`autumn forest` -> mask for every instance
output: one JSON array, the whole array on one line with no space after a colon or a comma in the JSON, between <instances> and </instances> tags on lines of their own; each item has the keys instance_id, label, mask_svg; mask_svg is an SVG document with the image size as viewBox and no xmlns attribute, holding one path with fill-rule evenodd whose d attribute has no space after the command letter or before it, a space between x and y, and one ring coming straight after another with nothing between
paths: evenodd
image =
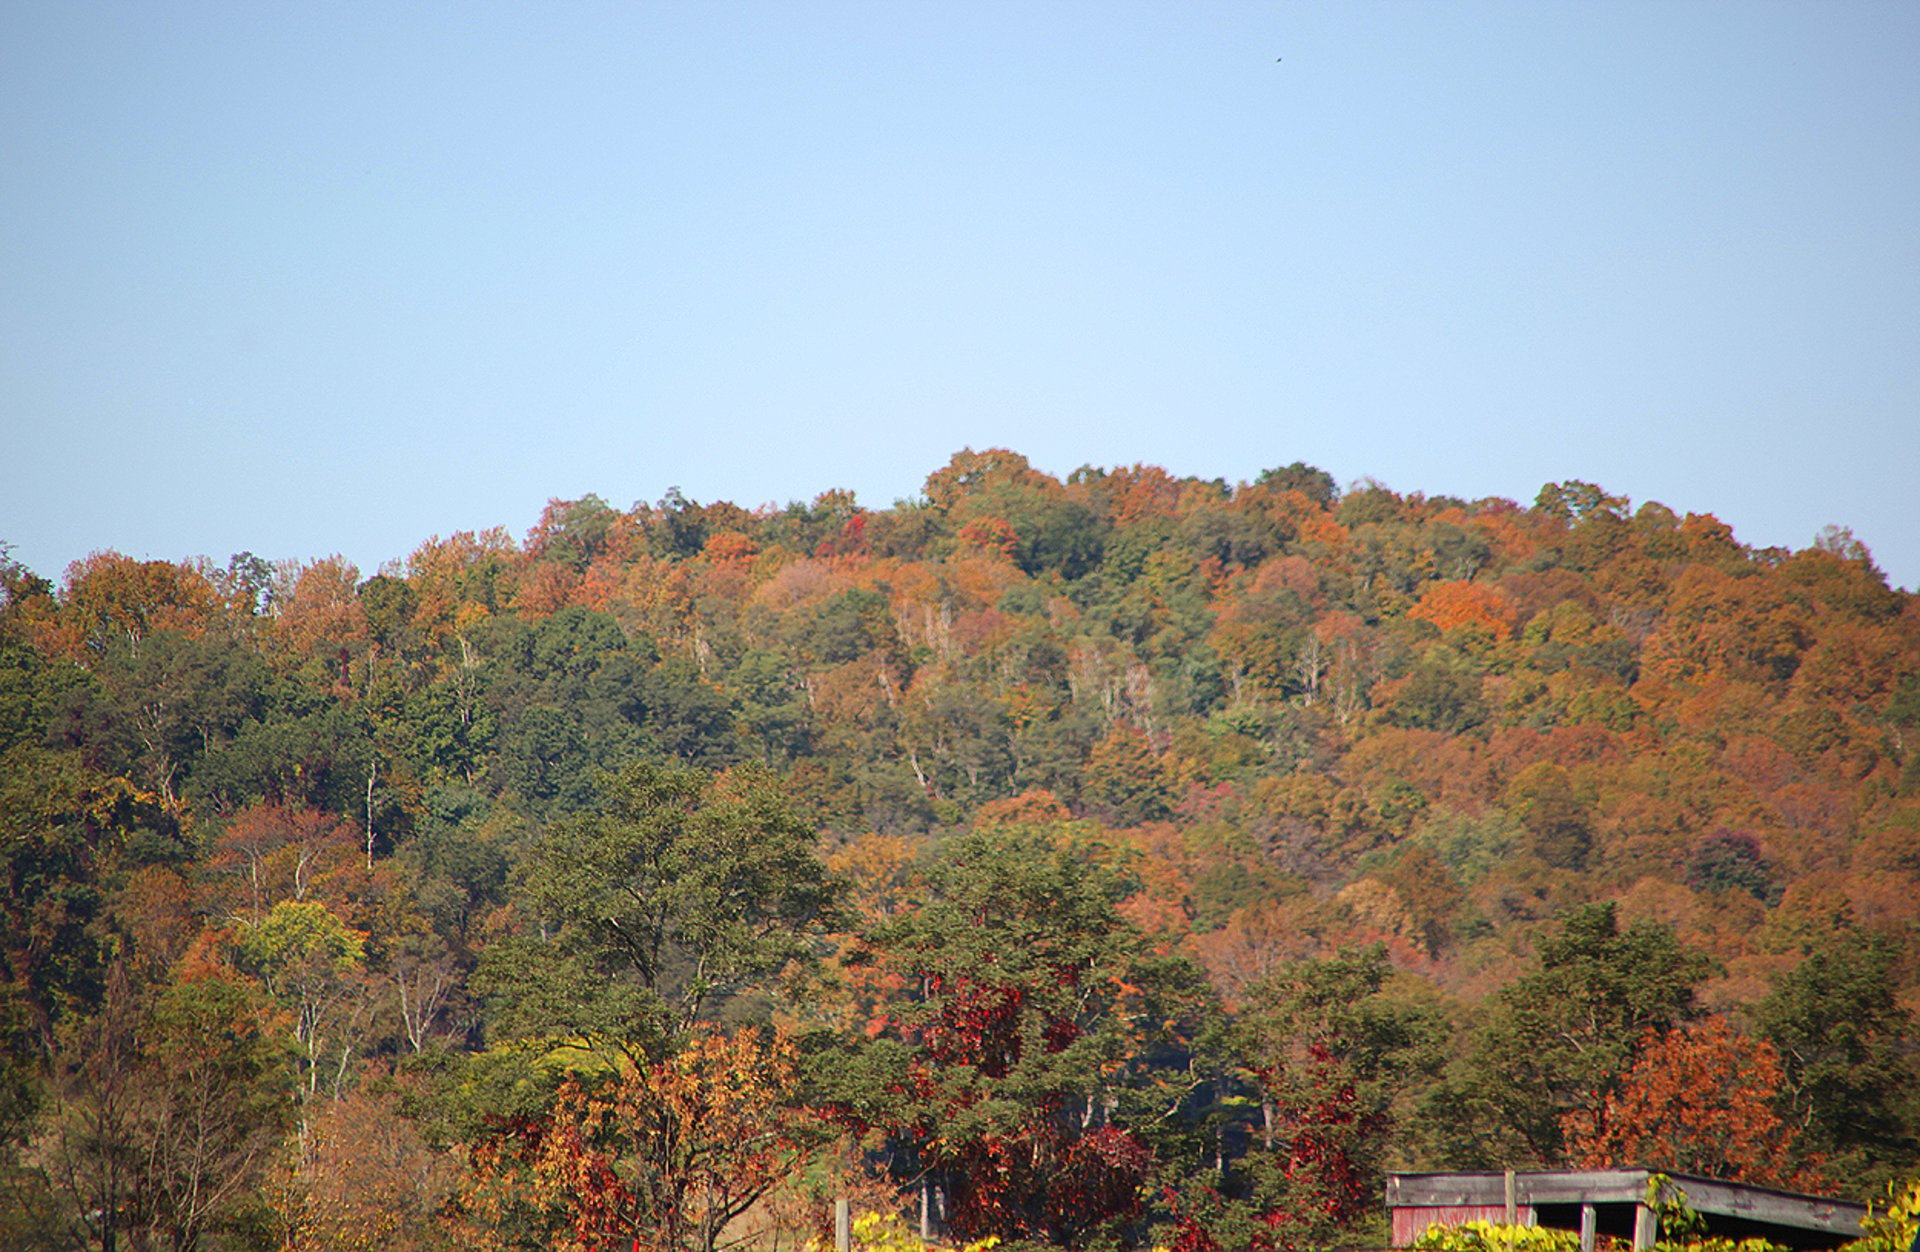
<instances>
[{"instance_id":1,"label":"autumn forest","mask_svg":"<svg viewBox=\"0 0 1920 1252\"><path fill-rule=\"evenodd\" d=\"M1528 502L1406 494L1297 463L1230 484L1139 466L1048 476L1009 450L966 451L929 476L920 497L876 510L837 490L789 507L555 500L528 534L454 533L372 573L338 559L148 561L100 552L60 573L0 560L0 1241L6 1248L794 1249L831 1235L832 1202L953 1243L1215 1252L1380 1246L1386 1170L1623 1164L1866 1199L1920 1166L1920 606L1837 527L1802 551L1745 547L1721 521L1563 481Z\"/></svg>"}]
</instances>

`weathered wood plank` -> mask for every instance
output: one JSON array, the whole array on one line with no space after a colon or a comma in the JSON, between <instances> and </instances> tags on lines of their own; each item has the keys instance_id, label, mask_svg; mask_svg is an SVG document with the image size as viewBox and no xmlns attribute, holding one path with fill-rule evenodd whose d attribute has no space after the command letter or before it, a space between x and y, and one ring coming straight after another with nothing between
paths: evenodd
<instances>
[{"instance_id":1,"label":"weathered wood plank","mask_svg":"<svg viewBox=\"0 0 1920 1252\"><path fill-rule=\"evenodd\" d=\"M1387 1202L1390 1208L1492 1208L1504 1213L1510 1203L1536 1209L1542 1206L1609 1206L1643 1206L1653 1172L1636 1170L1590 1170L1397 1174L1388 1177ZM1687 1175L1670 1175L1669 1186L1684 1194L1688 1205L1711 1222L1715 1217L1791 1230L1857 1238L1866 1208L1844 1201Z\"/></svg>"}]
</instances>

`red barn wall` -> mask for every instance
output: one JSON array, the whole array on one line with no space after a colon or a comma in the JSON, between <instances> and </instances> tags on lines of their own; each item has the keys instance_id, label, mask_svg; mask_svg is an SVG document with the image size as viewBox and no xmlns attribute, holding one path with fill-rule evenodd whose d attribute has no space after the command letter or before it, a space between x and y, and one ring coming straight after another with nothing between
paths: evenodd
<instances>
[{"instance_id":1,"label":"red barn wall","mask_svg":"<svg viewBox=\"0 0 1920 1252\"><path fill-rule=\"evenodd\" d=\"M1392 1246L1409 1247L1429 1225L1456 1225L1475 1220L1499 1223L1506 1221L1505 1205L1487 1205L1478 1205L1423 1207L1397 1207L1392 1210ZM1520 1205L1517 1209L1518 1224L1530 1226L1535 1224L1535 1212L1531 1205Z\"/></svg>"}]
</instances>

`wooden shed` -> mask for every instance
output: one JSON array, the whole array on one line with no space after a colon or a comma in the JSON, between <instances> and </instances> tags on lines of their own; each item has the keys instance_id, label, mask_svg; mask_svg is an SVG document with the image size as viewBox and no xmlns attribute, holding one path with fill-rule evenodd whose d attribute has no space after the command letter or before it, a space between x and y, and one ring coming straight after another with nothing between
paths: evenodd
<instances>
[{"instance_id":1,"label":"wooden shed","mask_svg":"<svg viewBox=\"0 0 1920 1252\"><path fill-rule=\"evenodd\" d=\"M1658 1175L1645 1169L1516 1171L1480 1173L1397 1173L1388 1175L1387 1194L1394 1247L1408 1246L1429 1226L1479 1220L1544 1226L1581 1232L1581 1247L1590 1252L1599 1234L1630 1241L1635 1249L1649 1248L1659 1236L1657 1210L1647 1204L1652 1181L1665 1177L1665 1200L1681 1199L1704 1220L1707 1233L1737 1239L1759 1237L1796 1249L1831 1249L1861 1236L1866 1207L1845 1201L1682 1174Z\"/></svg>"}]
</instances>

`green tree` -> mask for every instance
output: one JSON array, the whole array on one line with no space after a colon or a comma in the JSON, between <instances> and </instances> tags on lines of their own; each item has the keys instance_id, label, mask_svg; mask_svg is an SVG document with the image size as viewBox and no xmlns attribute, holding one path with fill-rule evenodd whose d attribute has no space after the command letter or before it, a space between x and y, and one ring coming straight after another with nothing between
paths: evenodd
<instances>
[{"instance_id":1,"label":"green tree","mask_svg":"<svg viewBox=\"0 0 1920 1252\"><path fill-rule=\"evenodd\" d=\"M1507 1163L1555 1167L1565 1162L1564 1119L1575 1112L1596 1116L1632 1062L1636 1044L1649 1031L1664 1031L1698 1016L1694 988L1714 967L1710 956L1681 946L1668 927L1643 922L1621 930L1613 902L1580 906L1566 914L1557 932L1542 941L1536 967L1496 993L1463 1063L1428 1098L1424 1116L1444 1164L1468 1167Z\"/></svg>"},{"instance_id":2,"label":"green tree","mask_svg":"<svg viewBox=\"0 0 1920 1252\"><path fill-rule=\"evenodd\" d=\"M1628 498L1609 495L1602 487L1579 480L1568 480L1561 483L1544 484L1537 495L1534 507L1537 512L1571 522L1579 521L1595 514L1622 515L1628 506Z\"/></svg>"},{"instance_id":3,"label":"green tree","mask_svg":"<svg viewBox=\"0 0 1920 1252\"><path fill-rule=\"evenodd\" d=\"M1354 1227L1377 1212L1388 1145L1403 1101L1415 1084L1432 1077L1440 1068L1443 1025L1434 1009L1398 1000L1384 992L1390 973L1384 945L1377 945L1289 965L1252 986L1238 1026L1238 1053L1246 1058L1261 1098L1256 1148L1239 1165L1252 1209L1286 1246L1317 1246L1355 1237Z\"/></svg>"},{"instance_id":4,"label":"green tree","mask_svg":"<svg viewBox=\"0 0 1920 1252\"><path fill-rule=\"evenodd\" d=\"M1083 797L1099 816L1115 826L1128 826L1166 818L1172 810L1173 795L1162 765L1144 734L1129 723L1118 723L1090 750L1083 772Z\"/></svg>"},{"instance_id":5,"label":"green tree","mask_svg":"<svg viewBox=\"0 0 1920 1252\"><path fill-rule=\"evenodd\" d=\"M1532 838L1533 850L1546 864L1577 871L1584 867L1593 840L1592 801L1577 791L1565 767L1541 761L1519 771L1508 786L1504 797L1508 813L1518 820Z\"/></svg>"},{"instance_id":6,"label":"green tree","mask_svg":"<svg viewBox=\"0 0 1920 1252\"><path fill-rule=\"evenodd\" d=\"M1896 1001L1896 944L1848 925L1833 931L1791 971L1779 979L1755 1012L1756 1026L1779 1053L1786 1078L1782 1101L1791 1120L1802 1126L1802 1145L1827 1160L1832 1174L1871 1187L1908 1166L1920 1144L1916 1134L1920 1077L1909 1054L1914 1032L1914 1018Z\"/></svg>"},{"instance_id":7,"label":"green tree","mask_svg":"<svg viewBox=\"0 0 1920 1252\"><path fill-rule=\"evenodd\" d=\"M33 608L50 612L52 603L46 581L35 577L7 557L4 543L0 545L0 754L18 746L45 746L52 722L64 694L86 683L84 672L69 661L55 663L30 642L23 619Z\"/></svg>"},{"instance_id":8,"label":"green tree","mask_svg":"<svg viewBox=\"0 0 1920 1252\"><path fill-rule=\"evenodd\" d=\"M0 1029L10 1020L18 1028L11 1045L45 1056L53 1046L55 1024L64 1014L84 1010L98 1000L103 969L100 936L94 923L102 908L102 883L131 840L152 831L158 841L172 837L173 823L154 798L118 778L103 777L85 769L76 756L22 745L0 754Z\"/></svg>"},{"instance_id":9,"label":"green tree","mask_svg":"<svg viewBox=\"0 0 1920 1252\"><path fill-rule=\"evenodd\" d=\"M1323 508L1332 508L1338 500L1339 492L1332 474L1297 459L1286 467L1265 469L1257 478L1255 485L1277 491L1297 490Z\"/></svg>"},{"instance_id":10,"label":"green tree","mask_svg":"<svg viewBox=\"0 0 1920 1252\"><path fill-rule=\"evenodd\" d=\"M339 703L309 704L305 699L285 699L264 708L261 719L242 722L229 742L217 743L200 757L187 794L216 812L235 812L251 801L264 800L289 807L313 806L347 814L362 810L373 751L368 725L350 708Z\"/></svg>"},{"instance_id":11,"label":"green tree","mask_svg":"<svg viewBox=\"0 0 1920 1252\"><path fill-rule=\"evenodd\" d=\"M538 837L519 876L514 898L525 919L526 932L493 944L483 958L478 983L508 1034L573 1037L658 1052L703 1016L814 956L814 940L838 919L837 886L815 854L816 834L766 769L747 764L712 779L699 771L641 763L606 781L600 811L559 822Z\"/></svg>"},{"instance_id":12,"label":"green tree","mask_svg":"<svg viewBox=\"0 0 1920 1252\"><path fill-rule=\"evenodd\" d=\"M80 715L92 757L107 769L137 777L173 805L199 757L212 747L228 741L258 705L264 670L256 654L212 633L194 637L175 630L155 630L134 644L123 637L110 637L90 668L94 681Z\"/></svg>"},{"instance_id":13,"label":"green tree","mask_svg":"<svg viewBox=\"0 0 1920 1252\"><path fill-rule=\"evenodd\" d=\"M1419 657L1396 694L1388 715L1396 725L1435 730L1454 735L1476 727L1486 720L1488 709L1483 694L1483 679L1469 659L1449 648L1436 647Z\"/></svg>"}]
</instances>

